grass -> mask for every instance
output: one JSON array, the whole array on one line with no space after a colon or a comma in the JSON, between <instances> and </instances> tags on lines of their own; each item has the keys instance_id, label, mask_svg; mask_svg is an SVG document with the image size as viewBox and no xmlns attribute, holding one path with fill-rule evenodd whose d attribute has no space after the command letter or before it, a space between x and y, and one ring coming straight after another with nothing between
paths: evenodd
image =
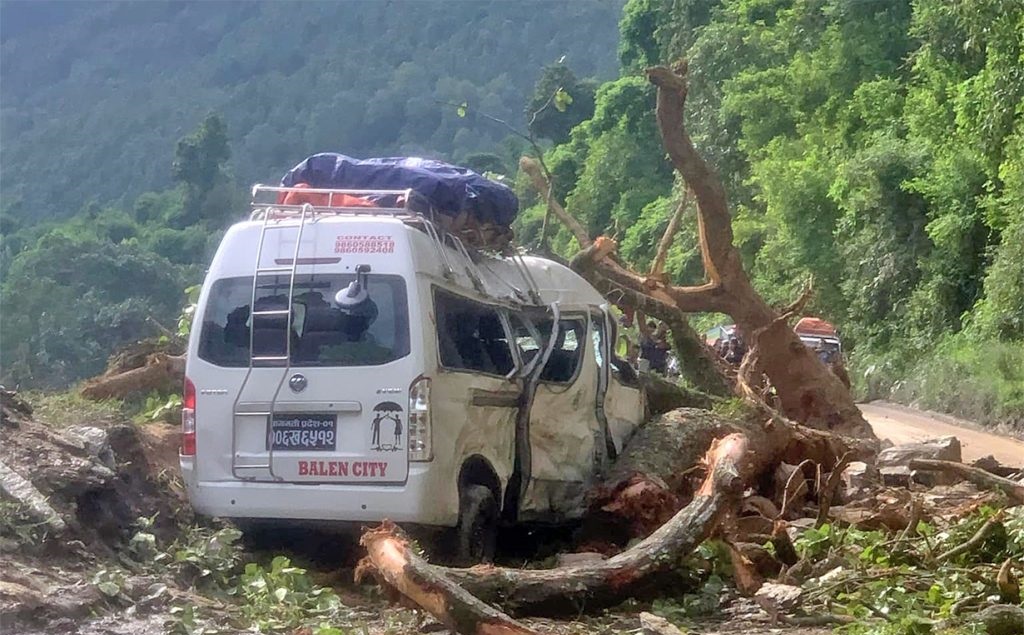
<instances>
[{"instance_id":1,"label":"grass","mask_svg":"<svg viewBox=\"0 0 1024 635\"><path fill-rule=\"evenodd\" d=\"M25 392L21 396L33 406L33 419L57 426L108 424L128 421L130 417L126 411L124 403L118 400L93 401L80 396L75 389L63 392L51 393L36 391Z\"/></svg>"},{"instance_id":2,"label":"grass","mask_svg":"<svg viewBox=\"0 0 1024 635\"><path fill-rule=\"evenodd\" d=\"M943 412L988 426L1008 428L1019 433L1024 432L1024 342L1011 342L973 338L966 334L957 334L943 339L932 350L924 352L892 351L882 355L863 355L853 363L859 396L863 398L885 398L905 404Z\"/></svg>"}]
</instances>

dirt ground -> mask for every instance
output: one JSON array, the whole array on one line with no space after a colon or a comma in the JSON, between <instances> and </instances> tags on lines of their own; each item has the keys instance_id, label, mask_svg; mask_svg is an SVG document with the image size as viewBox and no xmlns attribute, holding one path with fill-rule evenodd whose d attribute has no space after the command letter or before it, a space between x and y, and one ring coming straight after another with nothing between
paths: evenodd
<instances>
[{"instance_id":1,"label":"dirt ground","mask_svg":"<svg viewBox=\"0 0 1024 635\"><path fill-rule=\"evenodd\" d=\"M861 405L860 409L880 439L887 439L896 445L921 441L935 437L956 436L960 441L963 460L968 463L980 458L990 455L1004 465L1017 466L1024 465L1024 441L981 430L975 424L946 415L921 411L897 404L881 401Z\"/></svg>"}]
</instances>

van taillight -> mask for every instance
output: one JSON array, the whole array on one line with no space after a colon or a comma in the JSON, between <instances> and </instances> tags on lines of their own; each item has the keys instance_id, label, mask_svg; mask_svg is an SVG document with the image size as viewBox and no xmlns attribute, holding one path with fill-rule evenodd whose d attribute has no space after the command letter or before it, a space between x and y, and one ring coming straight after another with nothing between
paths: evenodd
<instances>
[{"instance_id":1,"label":"van taillight","mask_svg":"<svg viewBox=\"0 0 1024 635\"><path fill-rule=\"evenodd\" d=\"M432 438L430 414L430 379L426 377L420 377L411 384L409 393L408 454L410 461L429 461L433 459L432 448Z\"/></svg>"},{"instance_id":2,"label":"van taillight","mask_svg":"<svg viewBox=\"0 0 1024 635\"><path fill-rule=\"evenodd\" d=\"M196 452L196 431L195 424L196 392L194 384L187 376L184 381L181 420L181 454L185 456L194 456Z\"/></svg>"}]
</instances>

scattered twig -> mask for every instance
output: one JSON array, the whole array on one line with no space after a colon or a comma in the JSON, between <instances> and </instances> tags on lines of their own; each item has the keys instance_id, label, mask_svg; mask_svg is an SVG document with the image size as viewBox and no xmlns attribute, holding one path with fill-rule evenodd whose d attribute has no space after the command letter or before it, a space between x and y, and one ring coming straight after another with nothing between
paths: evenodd
<instances>
[{"instance_id":1,"label":"scattered twig","mask_svg":"<svg viewBox=\"0 0 1024 635\"><path fill-rule=\"evenodd\" d=\"M857 620L851 616L826 613L821 614L804 616L790 616L780 615L779 620L785 624L795 626L818 626L841 625L854 623Z\"/></svg>"},{"instance_id":2,"label":"scattered twig","mask_svg":"<svg viewBox=\"0 0 1024 635\"><path fill-rule=\"evenodd\" d=\"M805 489L807 488L803 471L804 466L813 463L808 458L799 463L796 468L789 476L786 483L783 494L783 498L779 514L778 519L783 519L789 510L789 505L796 496L802 485ZM803 482L799 482L793 488L794 479L799 475Z\"/></svg>"},{"instance_id":3,"label":"scattered twig","mask_svg":"<svg viewBox=\"0 0 1024 635\"><path fill-rule=\"evenodd\" d=\"M818 501L819 505L815 526L820 527L828 521L828 516L832 501L835 496L842 479L842 473L852 460L851 452L846 452L842 456L830 474L824 487L819 493Z\"/></svg>"},{"instance_id":4,"label":"scattered twig","mask_svg":"<svg viewBox=\"0 0 1024 635\"><path fill-rule=\"evenodd\" d=\"M995 514L983 524L973 536L967 541L939 555L935 560L940 563L947 561L957 556L968 552L982 544L989 535L1002 521L1002 511Z\"/></svg>"},{"instance_id":5,"label":"scattered twig","mask_svg":"<svg viewBox=\"0 0 1024 635\"><path fill-rule=\"evenodd\" d=\"M917 526L920 520L921 512L921 503L917 497L912 497L909 520L907 527L902 531L897 542L907 540L917 533Z\"/></svg>"}]
</instances>

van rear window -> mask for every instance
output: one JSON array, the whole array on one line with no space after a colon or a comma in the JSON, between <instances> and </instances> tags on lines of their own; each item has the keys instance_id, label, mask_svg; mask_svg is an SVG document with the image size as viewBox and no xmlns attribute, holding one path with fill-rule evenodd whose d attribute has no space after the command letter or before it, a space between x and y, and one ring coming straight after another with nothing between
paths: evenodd
<instances>
[{"instance_id":1,"label":"van rear window","mask_svg":"<svg viewBox=\"0 0 1024 635\"><path fill-rule=\"evenodd\" d=\"M296 276L289 325L287 313L290 275L262 276L256 292L255 317L251 311L253 277L221 278L212 285L202 320L198 357L216 365L231 367L244 367L250 364L250 329L256 324L252 336L254 366L284 365L284 360L260 359L285 357L290 343L290 358L292 366L363 366L384 364L408 355L410 350L406 284L401 276L370 273L368 281L368 297L372 305L364 304L353 310L342 310L334 301L335 295L356 279L355 274L304 274Z\"/></svg>"}]
</instances>

